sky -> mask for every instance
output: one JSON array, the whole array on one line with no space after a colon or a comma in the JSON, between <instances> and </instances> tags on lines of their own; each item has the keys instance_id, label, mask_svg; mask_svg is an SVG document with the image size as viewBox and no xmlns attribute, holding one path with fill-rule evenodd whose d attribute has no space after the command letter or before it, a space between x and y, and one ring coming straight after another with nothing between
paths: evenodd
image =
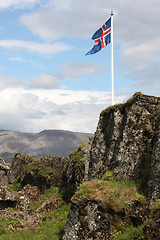
<instances>
[{"instance_id":1,"label":"sky","mask_svg":"<svg viewBox=\"0 0 160 240\"><path fill-rule=\"evenodd\" d=\"M0 96L1 100L0 109L0 129L24 132L39 132L45 129L57 129L91 133L95 132L101 111L111 105L111 78L110 74L111 52L111 44L94 55L84 56L95 44L91 38L95 31L100 28L109 17L112 9L114 13L113 21L114 27L114 100L115 104L124 102L128 99L136 92L140 92L151 95L160 96L160 0L120 0L36 0L0 0Z\"/></svg>"}]
</instances>

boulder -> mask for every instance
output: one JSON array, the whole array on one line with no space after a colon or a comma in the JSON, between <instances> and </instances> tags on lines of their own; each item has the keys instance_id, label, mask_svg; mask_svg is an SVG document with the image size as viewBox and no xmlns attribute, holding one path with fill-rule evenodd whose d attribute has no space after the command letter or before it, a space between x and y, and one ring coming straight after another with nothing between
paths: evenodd
<instances>
[{"instance_id":1,"label":"boulder","mask_svg":"<svg viewBox=\"0 0 160 240\"><path fill-rule=\"evenodd\" d=\"M39 199L40 194L36 186L32 186L28 184L24 186L20 192L22 193L20 194L23 194L29 198L29 200L35 201Z\"/></svg>"},{"instance_id":2,"label":"boulder","mask_svg":"<svg viewBox=\"0 0 160 240\"><path fill-rule=\"evenodd\" d=\"M52 198L48 200L41 205L36 211L36 212L41 213L51 212L52 211L60 207L63 203L62 199L60 198Z\"/></svg>"},{"instance_id":3,"label":"boulder","mask_svg":"<svg viewBox=\"0 0 160 240\"><path fill-rule=\"evenodd\" d=\"M14 231L22 229L31 230L36 230L37 227L39 227L43 220L44 219L46 219L41 215L39 214L29 210L27 211L21 211L1 210L0 213L0 217L4 217L3 216L12 218L20 220L18 225L16 225L16 229L11 229Z\"/></svg>"},{"instance_id":4,"label":"boulder","mask_svg":"<svg viewBox=\"0 0 160 240\"><path fill-rule=\"evenodd\" d=\"M0 209L2 210L8 208L14 208L20 210L25 210L29 209L29 198L23 193L25 192L16 192L7 187L0 187Z\"/></svg>"}]
</instances>

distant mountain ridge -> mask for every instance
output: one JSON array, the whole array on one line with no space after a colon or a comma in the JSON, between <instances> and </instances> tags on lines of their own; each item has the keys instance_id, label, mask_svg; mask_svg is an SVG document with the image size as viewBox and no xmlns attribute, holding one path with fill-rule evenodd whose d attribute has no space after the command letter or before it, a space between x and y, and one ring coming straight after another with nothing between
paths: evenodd
<instances>
[{"instance_id":1,"label":"distant mountain ridge","mask_svg":"<svg viewBox=\"0 0 160 240\"><path fill-rule=\"evenodd\" d=\"M11 162L15 153L19 152L22 153L39 158L45 155L52 156L68 156L71 152L77 148L77 146L87 141L92 134L88 133L82 133L63 130L44 130L38 133L23 133L14 131L4 130L0 130L0 156L7 162Z\"/></svg>"}]
</instances>

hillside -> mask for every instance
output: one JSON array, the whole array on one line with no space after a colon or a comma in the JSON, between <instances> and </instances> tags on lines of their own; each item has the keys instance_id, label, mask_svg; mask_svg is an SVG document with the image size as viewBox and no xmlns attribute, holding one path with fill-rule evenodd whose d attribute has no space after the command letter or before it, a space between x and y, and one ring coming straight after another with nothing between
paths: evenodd
<instances>
[{"instance_id":1,"label":"hillside","mask_svg":"<svg viewBox=\"0 0 160 240\"><path fill-rule=\"evenodd\" d=\"M52 156L68 156L70 152L71 152L77 148L77 146L84 142L88 140L91 135L91 134L84 133L80 133L68 131L58 130L45 130L39 133L23 133L19 132L11 131L0 130L0 156L7 162L11 162L15 153L19 152L22 153L39 158L45 155Z\"/></svg>"}]
</instances>

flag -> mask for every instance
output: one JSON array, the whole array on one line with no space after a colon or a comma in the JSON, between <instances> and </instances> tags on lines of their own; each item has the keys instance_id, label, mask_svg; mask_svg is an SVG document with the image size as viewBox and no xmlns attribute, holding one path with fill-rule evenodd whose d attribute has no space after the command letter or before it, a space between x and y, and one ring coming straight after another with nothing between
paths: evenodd
<instances>
[{"instance_id":1,"label":"flag","mask_svg":"<svg viewBox=\"0 0 160 240\"><path fill-rule=\"evenodd\" d=\"M94 40L95 44L92 49L88 52L85 54L88 55L94 54L99 51L106 46L111 42L111 18L109 18L102 27L97 30L92 37L92 40Z\"/></svg>"}]
</instances>

